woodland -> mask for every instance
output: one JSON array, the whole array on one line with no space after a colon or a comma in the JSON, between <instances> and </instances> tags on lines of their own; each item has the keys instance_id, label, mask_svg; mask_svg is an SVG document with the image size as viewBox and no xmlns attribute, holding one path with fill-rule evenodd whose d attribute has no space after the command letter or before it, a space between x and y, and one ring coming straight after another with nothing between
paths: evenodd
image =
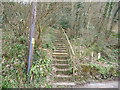
<instances>
[{"instance_id":1,"label":"woodland","mask_svg":"<svg viewBox=\"0 0 120 90\"><path fill-rule=\"evenodd\" d=\"M77 85L86 83L91 82L99 82L112 80L112 81L116 80L120 76L118 58L119 60L119 49L118 38L120 37L120 33L118 31L119 16L118 12L120 11L120 7L117 2L35 2L32 3L28 2L0 2L0 14L1 12L0 21L0 31L1 37L0 44L2 52L1 59L1 64L0 87L3 88L51 88L58 87L56 88L72 87ZM32 54L32 58L30 64L30 70L28 73L28 59L30 47L30 41L31 43L30 37L31 33L30 32L31 28L34 28L34 44L32 49L33 53ZM31 18L34 14L35 16L33 22ZM35 26L30 24L35 22ZM36 7L33 13L32 11Z\"/></svg>"}]
</instances>

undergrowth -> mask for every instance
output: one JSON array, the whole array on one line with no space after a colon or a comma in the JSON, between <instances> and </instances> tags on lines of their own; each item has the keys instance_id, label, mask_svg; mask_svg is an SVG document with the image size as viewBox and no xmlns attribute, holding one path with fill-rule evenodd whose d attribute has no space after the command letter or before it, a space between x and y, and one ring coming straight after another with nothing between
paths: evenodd
<instances>
[{"instance_id":1,"label":"undergrowth","mask_svg":"<svg viewBox=\"0 0 120 90\"><path fill-rule=\"evenodd\" d=\"M42 49L40 50L35 46L34 52L34 56L30 73L30 78L28 79L26 74L27 66L28 48L27 41L27 37L22 36L22 35L18 38L14 36L13 38L11 35L8 35L6 34L10 32L8 31L4 31L3 36L3 53L2 58L3 56L2 65L2 88L8 88L29 87L39 87L43 86L46 87L50 87L46 80L47 75L51 72L51 66L50 68L51 61L50 59L46 57L46 51L45 53Z\"/></svg>"}]
</instances>

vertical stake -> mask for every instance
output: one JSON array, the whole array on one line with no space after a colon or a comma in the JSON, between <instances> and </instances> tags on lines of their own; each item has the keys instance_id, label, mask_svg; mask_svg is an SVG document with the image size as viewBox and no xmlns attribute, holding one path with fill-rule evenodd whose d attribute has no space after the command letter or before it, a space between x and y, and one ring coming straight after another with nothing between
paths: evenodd
<instances>
[{"instance_id":1,"label":"vertical stake","mask_svg":"<svg viewBox=\"0 0 120 90\"><path fill-rule=\"evenodd\" d=\"M28 76L30 72L30 68L32 63L33 57L34 46L35 42L34 37L35 26L36 18L36 12L37 2L32 2L32 10L31 14L32 12L31 19L31 23L30 30L29 43L30 41L29 46L29 50L28 61L27 72L27 76Z\"/></svg>"}]
</instances>

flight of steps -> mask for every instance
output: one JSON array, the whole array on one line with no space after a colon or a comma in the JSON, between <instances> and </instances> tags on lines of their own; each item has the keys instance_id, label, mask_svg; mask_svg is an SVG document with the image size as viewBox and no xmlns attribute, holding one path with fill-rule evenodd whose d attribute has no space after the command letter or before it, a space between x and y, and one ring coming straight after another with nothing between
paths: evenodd
<instances>
[{"instance_id":1,"label":"flight of steps","mask_svg":"<svg viewBox=\"0 0 120 90\"><path fill-rule=\"evenodd\" d=\"M73 77L70 69L70 65L68 59L69 59L69 55L67 49L66 50L66 45L64 44L64 40L63 39L65 38L61 38L63 37L59 34L57 34L57 40L55 42L55 48L57 49L54 50L52 55L53 59L53 63L52 63L54 75L52 76L54 76L53 87L66 87L70 86L75 85Z\"/></svg>"}]
</instances>

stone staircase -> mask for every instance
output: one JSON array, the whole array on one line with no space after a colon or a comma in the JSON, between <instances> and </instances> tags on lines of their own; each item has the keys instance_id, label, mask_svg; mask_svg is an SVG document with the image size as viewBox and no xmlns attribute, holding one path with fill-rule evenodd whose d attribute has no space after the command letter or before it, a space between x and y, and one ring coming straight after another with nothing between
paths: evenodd
<instances>
[{"instance_id":1,"label":"stone staircase","mask_svg":"<svg viewBox=\"0 0 120 90\"><path fill-rule=\"evenodd\" d=\"M55 43L55 48L56 48L53 52L52 56L53 58L53 64L52 62L53 69L53 73L54 71L53 76L54 78L53 83L53 87L67 87L75 85L72 73L71 71L72 71L70 67L69 60L69 55L67 49L67 48L64 42L64 38L61 37L63 36L59 33L55 34L57 35L56 38L57 36Z\"/></svg>"}]
</instances>

